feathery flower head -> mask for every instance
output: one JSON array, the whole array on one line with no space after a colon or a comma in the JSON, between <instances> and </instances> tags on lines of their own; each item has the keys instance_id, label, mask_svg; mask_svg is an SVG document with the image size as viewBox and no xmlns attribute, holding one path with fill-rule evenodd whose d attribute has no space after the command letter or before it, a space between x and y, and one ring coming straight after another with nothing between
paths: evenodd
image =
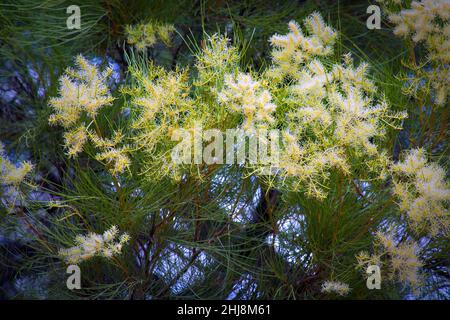
<instances>
[{"instance_id":1,"label":"feathery flower head","mask_svg":"<svg viewBox=\"0 0 450 320\"><path fill-rule=\"evenodd\" d=\"M427 51L427 55L425 63L412 63L411 68L413 75L411 85L405 88L405 93L417 96L420 94L419 90L423 91L428 94L429 88L433 89L433 98L435 106L443 106L446 104L450 90L449 82L450 76L448 65L450 61L450 3L446 0L424 0L420 1L412 1L409 6L409 1L393 1L401 4L402 10L390 13L389 17L389 21L395 25L394 34L402 38L410 39L417 45L422 44ZM384 0L384 4L387 8L393 2ZM424 79L429 85L418 84L423 82Z\"/></svg>"},{"instance_id":2,"label":"feathery flower head","mask_svg":"<svg viewBox=\"0 0 450 320\"><path fill-rule=\"evenodd\" d=\"M113 175L116 175L122 173L130 166L131 162L128 155L129 151L129 146L124 146L120 147L117 145L122 144L124 136L121 130L114 131L111 139L98 137L97 133L89 132L89 137L92 142L97 148L102 150L95 155L96 160L101 161L105 161L107 167Z\"/></svg>"},{"instance_id":3,"label":"feathery flower head","mask_svg":"<svg viewBox=\"0 0 450 320\"><path fill-rule=\"evenodd\" d=\"M290 31L287 35L275 35L271 37L270 41L274 49L272 52L274 66L269 72L269 76L276 79L281 79L287 76L294 78L298 77L297 71L301 65L306 63L314 57L331 55L333 51L333 47L337 34L335 30L325 24L320 14L316 12L309 16L304 20L304 24L310 36L305 36L300 26L294 21L289 22L288 26Z\"/></svg>"},{"instance_id":4,"label":"feathery flower head","mask_svg":"<svg viewBox=\"0 0 450 320\"><path fill-rule=\"evenodd\" d=\"M400 243L396 242L392 233L385 233L377 232L376 239L377 243L384 252L388 254L390 273L390 277L395 279L401 283L411 286L413 289L418 288L421 283L421 277L419 271L423 264L418 256L419 250L418 244L412 241L408 241Z\"/></svg>"},{"instance_id":5,"label":"feathery flower head","mask_svg":"<svg viewBox=\"0 0 450 320\"><path fill-rule=\"evenodd\" d=\"M33 165L29 161L25 161L21 162L16 165L9 160L4 153L4 148L2 143L0 141L0 185L2 184L8 186L16 187L24 181L26 177L33 169Z\"/></svg>"},{"instance_id":6,"label":"feathery flower head","mask_svg":"<svg viewBox=\"0 0 450 320\"><path fill-rule=\"evenodd\" d=\"M94 118L101 107L111 104L113 99L108 90L106 82L112 71L108 68L101 73L96 66L88 61L80 54L76 59L77 69L67 69L65 74L60 79L60 86L58 91L60 96L50 100L50 105L53 109L56 112L50 116L49 123L59 124L65 128L69 128L79 120L84 110L90 118Z\"/></svg>"},{"instance_id":7,"label":"feathery flower head","mask_svg":"<svg viewBox=\"0 0 450 320\"><path fill-rule=\"evenodd\" d=\"M86 129L82 123L85 116L94 120L99 109L104 106L111 104L114 99L109 92L106 82L111 73L111 69L106 69L101 73L96 66L88 61L80 54L76 59L77 69L67 69L65 74L60 78L59 97L52 98L49 103L55 113L50 116L49 121L52 124L58 124L62 126L67 130L64 135L65 145L68 150L69 157L75 157L82 151L84 144L87 140Z\"/></svg>"},{"instance_id":8,"label":"feathery flower head","mask_svg":"<svg viewBox=\"0 0 450 320\"><path fill-rule=\"evenodd\" d=\"M198 87L204 87L208 88L208 85L216 85L216 81L223 78L225 74L229 73L238 66L239 56L238 49L230 44L230 41L227 37L215 34L210 36L203 42L201 51L196 56L196 68L198 71L198 78L193 83Z\"/></svg>"},{"instance_id":9,"label":"feathery flower head","mask_svg":"<svg viewBox=\"0 0 450 320\"><path fill-rule=\"evenodd\" d=\"M120 254L123 247L129 240L129 236L125 233L120 236L118 240L116 240L119 233L117 226L112 226L109 230L105 231L102 235L91 233L87 235L78 235L75 239L76 246L65 249L60 249L59 254L68 264L76 264L85 260L87 260L95 256L102 256L108 258Z\"/></svg>"},{"instance_id":10,"label":"feathery flower head","mask_svg":"<svg viewBox=\"0 0 450 320\"><path fill-rule=\"evenodd\" d=\"M355 68L352 57L347 53L341 64L337 63L327 68L318 58L314 58L299 68L296 78L288 89L288 95L285 100L288 106L286 125L289 132L279 166L284 183L291 190L305 190L308 195L320 199L326 198L326 182L332 170L337 170L346 175L351 173L350 157L360 157L368 173L377 174L376 178L384 179L388 168L385 154L377 145L377 140L384 137L386 123L395 128L395 122L399 122L407 116L402 112L396 113L390 112L386 101L382 97L375 99L376 87L367 75L368 66L365 62Z\"/></svg>"},{"instance_id":11,"label":"feathery flower head","mask_svg":"<svg viewBox=\"0 0 450 320\"><path fill-rule=\"evenodd\" d=\"M404 160L392 165L394 187L392 192L400 201L399 205L400 211L406 215L415 230L420 233L425 232L435 235L441 232L448 235L450 228L450 215L448 211L448 206L450 198L450 189L445 181L445 170L435 163L428 163L425 153L423 149L413 149L406 153Z\"/></svg>"},{"instance_id":12,"label":"feathery flower head","mask_svg":"<svg viewBox=\"0 0 450 320\"><path fill-rule=\"evenodd\" d=\"M82 152L83 147L87 139L86 128L82 125L80 126L75 128L64 133L64 139L65 145L68 150L67 154L68 154L69 157L74 158L81 152Z\"/></svg>"},{"instance_id":13,"label":"feathery flower head","mask_svg":"<svg viewBox=\"0 0 450 320\"><path fill-rule=\"evenodd\" d=\"M257 126L263 127L274 122L275 120L271 114L276 110L276 105L272 101L271 93L266 89L264 89L259 81L253 80L250 74L239 73L236 77L230 74L226 75L224 88L218 95L218 102L228 108L233 112L239 112L243 114L245 118L243 126L246 129Z\"/></svg>"},{"instance_id":14,"label":"feathery flower head","mask_svg":"<svg viewBox=\"0 0 450 320\"><path fill-rule=\"evenodd\" d=\"M172 24L168 24L151 21L151 22L134 25L127 25L125 28L125 32L127 36L127 42L132 45L133 45L140 51L142 51L149 47L153 47L156 43L158 39L162 41L166 46L170 46L171 42L171 37L172 33L176 30Z\"/></svg>"}]
</instances>

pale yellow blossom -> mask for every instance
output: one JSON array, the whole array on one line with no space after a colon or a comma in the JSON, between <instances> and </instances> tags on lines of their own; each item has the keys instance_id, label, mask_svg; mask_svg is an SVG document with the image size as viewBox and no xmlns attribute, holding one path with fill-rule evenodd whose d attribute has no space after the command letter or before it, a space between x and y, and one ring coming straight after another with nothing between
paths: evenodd
<instances>
[{"instance_id":1,"label":"pale yellow blossom","mask_svg":"<svg viewBox=\"0 0 450 320\"><path fill-rule=\"evenodd\" d=\"M86 236L84 235L79 235L75 237L76 246L65 249L60 249L59 254L68 264L75 264L87 260L95 256L102 256L110 259L112 256L120 254L124 245L129 241L130 237L125 233L123 234L117 239L119 232L118 227L114 226L103 233L103 235L91 233Z\"/></svg>"}]
</instances>

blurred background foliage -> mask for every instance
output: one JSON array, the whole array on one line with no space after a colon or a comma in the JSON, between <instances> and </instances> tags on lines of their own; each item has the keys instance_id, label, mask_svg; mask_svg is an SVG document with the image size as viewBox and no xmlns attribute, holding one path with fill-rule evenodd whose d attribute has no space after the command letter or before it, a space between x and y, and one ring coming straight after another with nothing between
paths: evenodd
<instances>
[{"instance_id":1,"label":"blurred background foliage","mask_svg":"<svg viewBox=\"0 0 450 320\"><path fill-rule=\"evenodd\" d=\"M277 190L269 190L253 176L244 177L239 169L225 166L214 170L208 183L192 180L179 185L136 179L125 182L126 208L111 188L111 178L86 157L70 162L62 152L62 129L48 125L48 99L57 94L58 78L80 52L98 64L112 66L114 75L112 87L116 89L127 80L129 57L133 52L126 40L125 26L152 21L173 24L177 30L169 47L160 42L146 50L147 58L168 69L193 65L195 48L204 46L204 34L225 33L241 51L242 70L261 70L270 63L269 37L276 33L284 34L289 20L300 21L314 11L319 11L327 22L338 30L341 36L335 56L351 51L355 59L370 62L373 80L384 93L394 110L407 110L410 115L404 131L391 133L385 143L396 160L401 150L423 145L447 169L448 148L446 127L438 127L444 135L437 143L424 141L423 136L430 130L419 121L420 111L412 101L399 92L403 82L396 76L404 72L402 61L408 56L408 45L396 38L384 18L381 30L368 30L366 25L368 1L279 1L249 0L239 1L135 0L131 1L111 0L3 0L0 6L0 138L13 160L28 159L37 166L32 199L26 208L18 208L20 215L10 215L0 208L0 298L176 298L293 299L326 298L321 292L320 283L331 275L347 280L352 286L351 298L406 298L411 292L397 284L383 284L383 290L367 290L364 276L355 267L355 254L372 246L374 228L396 213L385 209L391 197L388 190L378 185L375 192L366 189L367 199L361 199L352 186L342 182L340 176L332 177L334 188L324 202L310 200L299 194L282 194ZM116 264L108 264L98 257L84 263L82 270L82 290L70 291L65 287L66 272L53 249L42 255L42 236L50 243L70 244L75 235L85 230L100 231L109 228L112 223L125 227L135 238ZM449 282L449 239L436 239L427 248L427 268L433 273L424 297L448 298ZM68 30L66 7L77 4L81 10L81 29ZM65 204L43 209L43 204L63 196ZM119 113L124 100L116 100L112 109ZM338 221L333 215L337 207L340 213ZM175 211L178 217L171 220Z\"/></svg>"}]
</instances>

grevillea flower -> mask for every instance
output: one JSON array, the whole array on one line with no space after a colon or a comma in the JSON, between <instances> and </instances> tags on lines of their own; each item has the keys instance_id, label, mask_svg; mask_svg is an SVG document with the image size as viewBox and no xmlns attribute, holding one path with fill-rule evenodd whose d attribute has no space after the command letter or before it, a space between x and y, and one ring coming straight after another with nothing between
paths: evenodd
<instances>
[{"instance_id":1,"label":"grevillea flower","mask_svg":"<svg viewBox=\"0 0 450 320\"><path fill-rule=\"evenodd\" d=\"M140 51L142 51L149 47L154 46L159 38L165 45L169 46L171 41L171 36L175 29L174 25L155 22L148 22L135 25L127 25L125 28L125 32L127 36L127 42L132 45L133 45Z\"/></svg>"},{"instance_id":2,"label":"grevillea flower","mask_svg":"<svg viewBox=\"0 0 450 320\"><path fill-rule=\"evenodd\" d=\"M428 89L421 83L424 78L426 80L433 91L434 102L436 106L444 106L448 98L450 87L450 70L448 66L450 62L450 3L446 0L424 0L420 1L412 1L408 7L408 1L394 1L397 5L400 4L403 9L389 13L389 21L395 25L394 34L400 37L410 40L416 45L423 44L427 51L427 55L425 63L419 64L414 63L411 67L413 75L409 80L412 85L407 88L406 93L417 95L417 90L423 89L426 93ZM388 6L393 3L390 1L382 1L388 11Z\"/></svg>"},{"instance_id":3,"label":"grevillea flower","mask_svg":"<svg viewBox=\"0 0 450 320\"><path fill-rule=\"evenodd\" d=\"M296 21L291 21L288 25L290 32L285 35L275 35L271 37L270 41L274 48L272 54L274 66L270 71L270 76L274 78L279 79L285 76L290 76L296 79L299 75L298 70L298 66L307 62L314 57L330 55L333 51L333 46L337 35L336 31L324 23L322 16L316 12L309 16L304 20L304 24L309 34L308 36L303 33L301 28Z\"/></svg>"},{"instance_id":4,"label":"grevillea flower","mask_svg":"<svg viewBox=\"0 0 450 320\"><path fill-rule=\"evenodd\" d=\"M261 83L252 79L251 75L240 73L235 78L232 74L225 75L225 85L223 90L219 93L218 98L219 103L230 109L233 112L239 112L243 114L245 119L243 125L244 129L248 129L252 127L263 127L274 122L275 120L271 114L276 110L276 105L272 102L272 98L270 92L262 87Z\"/></svg>"},{"instance_id":5,"label":"grevillea flower","mask_svg":"<svg viewBox=\"0 0 450 320\"><path fill-rule=\"evenodd\" d=\"M78 156L83 150L85 143L90 140L100 151L96 156L97 160L105 162L109 170L114 174L123 173L130 164L130 160L128 156L128 147L118 145L123 143L123 136L120 131L116 131L112 140L102 137L96 122L96 117L100 109L111 104L114 99L109 92L107 85L107 79L111 73L111 69L100 72L97 67L86 60L83 56L79 55L76 59L77 70L68 68L66 72L60 79L59 97L50 99L50 105L56 113L51 115L49 121L53 123L62 125L66 130L64 134L64 140L68 156L74 158ZM96 131L92 132L87 128L92 125L96 127ZM90 120L89 124L85 123Z\"/></svg>"},{"instance_id":6,"label":"grevillea flower","mask_svg":"<svg viewBox=\"0 0 450 320\"><path fill-rule=\"evenodd\" d=\"M25 180L26 176L33 170L33 165L29 161L25 161L21 162L17 165L16 165L9 160L4 153L4 146L0 141L0 185L16 187Z\"/></svg>"},{"instance_id":7,"label":"grevillea flower","mask_svg":"<svg viewBox=\"0 0 450 320\"><path fill-rule=\"evenodd\" d=\"M343 63L336 63L330 66L322 62L323 57L333 53L333 45L336 34L330 27L326 26L318 14L313 14L304 21L318 47L314 50L303 42L304 36L296 23L290 23L291 32L285 36L275 36L272 40L274 47L274 65L267 76L271 77L277 72L276 79L291 78L291 85L287 87L287 96L283 101L288 107L286 117L282 122L286 125L285 140L285 148L282 153L279 168L283 183L290 190L305 190L308 195L320 199L326 198L326 181L332 170L337 170L348 176L351 171L350 161L356 156L367 166L367 171L384 179L387 173L387 155L377 146L377 141L384 139L386 123L393 127L407 116L404 112L391 112L386 100L381 96L377 97L375 84L369 79L367 62L355 67L350 54L343 55ZM285 82L280 82L281 90L286 90ZM241 87L238 92L245 92ZM286 68L290 73L282 71Z\"/></svg>"},{"instance_id":8,"label":"grevillea flower","mask_svg":"<svg viewBox=\"0 0 450 320\"><path fill-rule=\"evenodd\" d=\"M84 111L91 118L95 118L98 110L104 106L111 104L114 99L110 94L106 82L107 78L111 75L112 70L109 68L102 72L99 71L97 67L89 62L80 54L76 59L76 64L78 68L76 70L69 68L64 75L60 78L59 97L52 98L49 103L55 113L50 116L50 123L58 124L66 128L70 128L79 121Z\"/></svg>"},{"instance_id":9,"label":"grevillea flower","mask_svg":"<svg viewBox=\"0 0 450 320\"><path fill-rule=\"evenodd\" d=\"M394 195L400 200L399 207L402 213L406 214L408 220L416 231L420 233L425 232L436 236L440 231L448 235L450 228L450 215L448 211L448 205L450 198L450 190L445 181L445 170L435 163L428 163L425 153L423 149L413 149L408 152L403 161L397 163L392 166L394 181Z\"/></svg>"},{"instance_id":10,"label":"grevillea flower","mask_svg":"<svg viewBox=\"0 0 450 320\"><path fill-rule=\"evenodd\" d=\"M85 260L87 260L95 256L104 256L102 257L110 258L121 253L123 246L128 242L130 238L128 234L124 233L118 237L119 231L116 226L112 226L109 230L105 231L102 235L91 233L86 236L84 235L79 235L75 238L76 246L65 249L60 249L59 254L68 264L76 264Z\"/></svg>"}]
</instances>

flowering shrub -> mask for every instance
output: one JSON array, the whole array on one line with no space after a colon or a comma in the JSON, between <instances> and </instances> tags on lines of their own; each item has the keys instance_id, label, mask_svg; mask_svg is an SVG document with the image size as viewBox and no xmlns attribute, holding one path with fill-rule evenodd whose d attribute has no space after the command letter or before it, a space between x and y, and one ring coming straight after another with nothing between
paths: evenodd
<instances>
[{"instance_id":1,"label":"flowering shrub","mask_svg":"<svg viewBox=\"0 0 450 320\"><path fill-rule=\"evenodd\" d=\"M31 235L31 244L39 258L35 267L39 270L55 267L48 273L52 283L61 283L66 265L80 264L87 289L70 293L79 296L147 299L172 297L225 298L238 295L244 298L368 298L401 297L410 292L420 297L435 293L432 281L447 274L441 269L448 262L449 212L450 189L446 180L447 167L436 155L446 153L445 109L448 93L448 7L446 1L413 1L409 9L400 1L383 1L396 35L411 40L414 46L423 45L427 53L425 63L417 61L413 46L407 70L386 79L379 75L379 66L344 48L340 34L315 11L300 22L289 21L287 34L273 34L268 41L268 61L256 69L244 63L245 47L221 34L206 35L200 45L176 32L177 25L149 21L123 25L123 40L130 44L123 53L124 78L116 81L111 61L106 68L97 59L78 54L73 65L60 74L58 85L50 95L45 117L64 146L55 146L63 172L56 180L39 174L39 168L26 161L14 165L0 144L0 197ZM174 63L162 67L151 54L158 39L168 46L177 33L190 47L193 60L189 67ZM382 269L382 291L368 290L366 268L375 265ZM279 157L267 163L252 161L251 152L268 150ZM250 150L243 160L224 164L223 158L241 148ZM29 180L32 175L38 187L45 191L46 198L38 198ZM251 150L256 133L278 133L258 140L257 149ZM190 161L175 161L174 151L182 151ZM401 89L408 97L407 103L398 104ZM228 130L241 135L235 138L221 135ZM443 116L426 120L425 112ZM96 289L101 281L109 282L108 288ZM20 206L13 200L16 195L22 196ZM210 162L199 149L209 151Z\"/></svg>"}]
</instances>

